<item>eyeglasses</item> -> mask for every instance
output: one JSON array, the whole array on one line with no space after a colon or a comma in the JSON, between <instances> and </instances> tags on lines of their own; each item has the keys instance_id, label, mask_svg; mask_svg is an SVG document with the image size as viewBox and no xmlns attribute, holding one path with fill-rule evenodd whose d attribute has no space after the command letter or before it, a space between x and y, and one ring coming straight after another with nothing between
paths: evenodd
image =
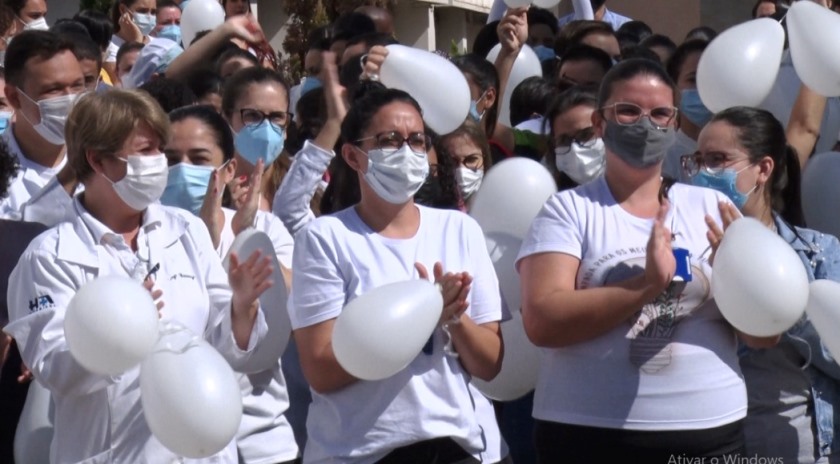
<instances>
[{"instance_id":1,"label":"eyeglasses","mask_svg":"<svg viewBox=\"0 0 840 464\"><path fill-rule=\"evenodd\" d=\"M705 154L697 153L684 155L680 159L682 168L686 175L692 177L698 174L702 169L709 174L716 175L720 174L727 168L741 161L749 161L748 157L733 159L724 153L718 152L713 152Z\"/></svg>"},{"instance_id":2,"label":"eyeglasses","mask_svg":"<svg viewBox=\"0 0 840 464\"><path fill-rule=\"evenodd\" d=\"M666 127L674 120L678 113L678 109L673 106L666 106L654 108L647 112L637 105L632 103L622 102L618 102L600 108L603 110L609 108L614 110L616 122L622 125L633 125L639 122L643 116L648 118L653 124L659 128Z\"/></svg>"},{"instance_id":3,"label":"eyeglasses","mask_svg":"<svg viewBox=\"0 0 840 464\"><path fill-rule=\"evenodd\" d=\"M594 125L586 128L579 130L573 134L560 134L555 139L555 148L560 154L564 154L570 151L572 143L588 148L592 146L596 141L595 130Z\"/></svg>"},{"instance_id":4,"label":"eyeglasses","mask_svg":"<svg viewBox=\"0 0 840 464\"><path fill-rule=\"evenodd\" d=\"M423 132L415 132L408 135L408 137L403 137L398 131L391 131L377 134L373 136L356 140L357 144L369 140L374 140L376 148L383 150L387 154L399 150L404 144L408 144L409 148L416 153L426 153L431 144L431 138Z\"/></svg>"},{"instance_id":5,"label":"eyeglasses","mask_svg":"<svg viewBox=\"0 0 840 464\"><path fill-rule=\"evenodd\" d=\"M474 171L477 171L483 167L483 153L474 153L466 156L457 160L460 166L462 166Z\"/></svg>"},{"instance_id":6,"label":"eyeglasses","mask_svg":"<svg viewBox=\"0 0 840 464\"><path fill-rule=\"evenodd\" d=\"M266 119L271 123L281 128L285 128L290 118L289 113L280 111L267 113L251 108L244 108L240 110L241 119L244 125L248 126L261 124Z\"/></svg>"}]
</instances>

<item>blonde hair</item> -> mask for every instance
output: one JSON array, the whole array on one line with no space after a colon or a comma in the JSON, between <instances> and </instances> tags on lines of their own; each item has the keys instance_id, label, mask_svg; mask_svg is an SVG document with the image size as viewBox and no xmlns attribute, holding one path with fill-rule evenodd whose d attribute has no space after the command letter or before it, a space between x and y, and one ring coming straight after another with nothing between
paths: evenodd
<instances>
[{"instance_id":1,"label":"blonde hair","mask_svg":"<svg viewBox=\"0 0 840 464\"><path fill-rule=\"evenodd\" d=\"M163 143L169 142L170 134L170 125L167 115L153 98L143 91L113 89L102 94L91 93L80 98L68 116L65 131L68 161L80 180L84 180L94 173L87 159L88 150L99 154L112 155L119 152L132 132L141 123L147 124Z\"/></svg>"}]
</instances>

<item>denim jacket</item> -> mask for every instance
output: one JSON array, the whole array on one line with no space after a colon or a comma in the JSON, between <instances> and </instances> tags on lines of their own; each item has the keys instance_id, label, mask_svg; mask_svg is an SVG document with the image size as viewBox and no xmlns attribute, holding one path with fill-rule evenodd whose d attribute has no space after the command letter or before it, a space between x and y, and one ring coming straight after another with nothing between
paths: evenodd
<instances>
[{"instance_id":1,"label":"denim jacket","mask_svg":"<svg viewBox=\"0 0 840 464\"><path fill-rule=\"evenodd\" d=\"M840 438L835 439L835 431L840 425L840 367L822 343L815 329L805 315L794 326L785 333L781 342L789 342L806 360L806 371L811 382L811 392L814 406L819 452L821 456L840 451ZM779 236L789 243L803 262L810 281L824 279L840 282L840 241L833 236L809 229L792 227L776 215L775 222Z\"/></svg>"}]
</instances>

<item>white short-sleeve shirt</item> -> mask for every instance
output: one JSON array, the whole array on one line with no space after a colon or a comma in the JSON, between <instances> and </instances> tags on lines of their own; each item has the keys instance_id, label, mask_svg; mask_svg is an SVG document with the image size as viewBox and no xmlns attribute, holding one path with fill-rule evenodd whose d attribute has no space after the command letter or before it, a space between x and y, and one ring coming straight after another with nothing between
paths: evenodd
<instances>
[{"instance_id":1,"label":"white short-sleeve shirt","mask_svg":"<svg viewBox=\"0 0 840 464\"><path fill-rule=\"evenodd\" d=\"M501 302L497 279L479 226L472 218L460 212L428 208L417 205L420 212L420 226L414 237L402 240L383 237L372 230L361 220L354 207L317 219L297 233L293 264L293 280L289 308L293 329L307 327L338 317L346 304L355 297L385 284L419 278L414 266L419 261L431 272L435 262L441 262L445 271L467 271L474 277L469 298L468 314L478 325L501 320ZM307 424L308 440L304 456L304 462L374 462L395 448L438 437L451 437L467 451L478 457L484 446L481 429L477 422L468 385L469 376L456 359L443 353L444 335L439 328L433 336L433 350L431 354L420 353L406 369L382 381L359 381L335 392L320 394L314 391Z\"/></svg>"},{"instance_id":2,"label":"white short-sleeve shirt","mask_svg":"<svg viewBox=\"0 0 840 464\"><path fill-rule=\"evenodd\" d=\"M722 316L711 298L711 268L708 262L705 215L710 215L720 224L719 202L728 201L722 194L707 189L675 183L669 190L670 209L665 223L674 235L673 247L688 249L693 279L687 283L675 283L624 323L594 339L563 348L544 349L534 403L534 417L541 420L594 427L645 430L688 430L718 427L743 418L747 407L746 389L738 365L735 333ZM625 280L644 271L647 244L654 221L633 216L617 204L603 176L592 182L572 190L563 191L550 198L531 226L517 260L539 253L563 253L581 259L576 281L576 289L596 288Z\"/></svg>"}]
</instances>

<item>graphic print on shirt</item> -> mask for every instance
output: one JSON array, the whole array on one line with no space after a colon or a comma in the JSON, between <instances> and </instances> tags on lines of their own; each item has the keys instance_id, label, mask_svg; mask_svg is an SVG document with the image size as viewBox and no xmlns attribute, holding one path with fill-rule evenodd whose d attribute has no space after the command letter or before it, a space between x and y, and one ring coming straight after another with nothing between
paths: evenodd
<instances>
[{"instance_id":1,"label":"graphic print on shirt","mask_svg":"<svg viewBox=\"0 0 840 464\"><path fill-rule=\"evenodd\" d=\"M628 320L629 328L626 336L630 339L630 362L647 373L655 373L671 364L671 342L673 334L681 320L690 315L710 297L710 278L695 261L691 263L693 278L690 282L674 281L664 291L651 302L646 304L632 317ZM592 267L584 276L598 273L596 268L603 267L602 286L626 280L644 273L646 258L636 253L645 251L644 246L630 249L618 250L592 263Z\"/></svg>"}]
</instances>

